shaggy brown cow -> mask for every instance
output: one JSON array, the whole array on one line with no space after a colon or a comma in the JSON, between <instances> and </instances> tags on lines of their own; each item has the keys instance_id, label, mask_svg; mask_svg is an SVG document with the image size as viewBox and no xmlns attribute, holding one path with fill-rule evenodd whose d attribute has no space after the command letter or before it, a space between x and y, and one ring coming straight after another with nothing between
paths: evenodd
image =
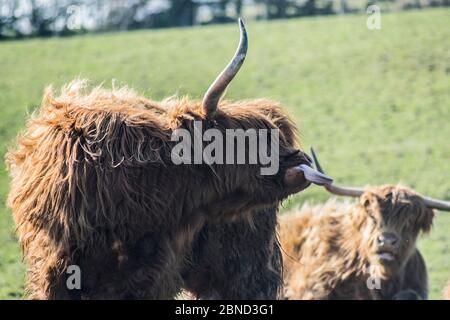
<instances>
[{"instance_id":1,"label":"shaggy brown cow","mask_svg":"<svg viewBox=\"0 0 450 320\"><path fill-rule=\"evenodd\" d=\"M55 97L49 89L46 93L39 113L31 119L25 132L19 140L18 149L9 153L7 157L12 179L8 202L12 210L28 270L27 294L36 299L61 298L87 299L98 298L146 298L150 299L173 298L179 291L183 282L181 271L196 235L207 222L232 220L240 216L249 218L255 210L277 206L282 199L309 186L310 180L324 184L328 180L308 167L310 158L298 149L294 124L276 103L264 99L236 102L220 102L220 97L243 63L247 49L247 37L244 26L240 21L241 39L237 52L230 63L209 88L202 101L192 101L186 98L166 100L160 103L148 100L125 88L109 91L99 88L85 93L83 81L76 81L65 87L59 97ZM170 138L176 129L186 129L194 140L197 134L194 121L201 121L203 130L214 128L224 135L227 129L273 129L279 131L279 169L275 175L261 175L262 163L229 165L219 164L174 165L171 156L174 143ZM81 287L66 285L73 277L67 268L75 264L81 271Z\"/></svg>"},{"instance_id":2,"label":"shaggy brown cow","mask_svg":"<svg viewBox=\"0 0 450 320\"><path fill-rule=\"evenodd\" d=\"M299 211L282 216L280 223L280 237L284 255L284 297L288 299L427 299L427 273L425 263L416 245L416 239L420 232L429 232L434 215L432 209L450 210L450 203L422 197L405 187L388 185L363 190L346 188L330 185L325 188L334 194L360 197L357 203L330 201L325 204L313 207L305 206Z\"/></svg>"}]
</instances>

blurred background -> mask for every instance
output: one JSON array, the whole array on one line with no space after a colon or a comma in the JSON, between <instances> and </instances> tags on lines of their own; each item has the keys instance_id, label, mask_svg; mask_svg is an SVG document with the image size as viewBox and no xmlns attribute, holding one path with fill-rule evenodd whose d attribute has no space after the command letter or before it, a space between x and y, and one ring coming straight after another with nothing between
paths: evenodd
<instances>
[{"instance_id":1,"label":"blurred background","mask_svg":"<svg viewBox=\"0 0 450 320\"><path fill-rule=\"evenodd\" d=\"M0 0L0 155L2 159L9 148L14 147L16 135L25 127L27 117L39 107L44 88L51 84L57 88L77 77L90 79L92 85L128 85L147 97L156 100L176 94L200 99L209 85L234 53L239 37L236 17L244 16L249 36L249 51L245 64L229 88L226 98L235 100L266 97L281 102L297 123L302 134L302 144L305 149L314 146L325 170L341 184L358 186L403 183L426 195L450 201L450 0L402 0L382 1L332 0L275 1L271 0L213 1L158 0L142 1L87 0L79 1ZM0 163L0 299L18 299L23 297L25 273L10 211L5 204L9 186L8 173L3 159ZM429 268L431 299L442 299L442 290L450 277L450 213L438 212L431 234L420 237L419 245ZM319 187L314 186L284 202L284 211L307 202L325 202L330 196ZM379 28L368 28L368 19L374 18L373 12L379 13Z\"/></svg>"},{"instance_id":2,"label":"blurred background","mask_svg":"<svg viewBox=\"0 0 450 320\"><path fill-rule=\"evenodd\" d=\"M115 0L0 0L0 38L66 36L91 32L121 31L152 28L185 27L208 24L234 22L238 16L248 19L263 20L282 19L312 16L355 13L363 11L370 5L375 4L381 8L384 12L442 6L450 6L450 0L386 0L382 1L348 0L131 0L127 1Z\"/></svg>"}]
</instances>

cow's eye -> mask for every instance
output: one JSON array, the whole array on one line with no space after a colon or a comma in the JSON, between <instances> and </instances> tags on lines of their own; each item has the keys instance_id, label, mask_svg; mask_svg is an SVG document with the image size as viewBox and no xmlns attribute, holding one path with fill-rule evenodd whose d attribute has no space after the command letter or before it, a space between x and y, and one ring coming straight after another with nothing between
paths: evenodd
<instances>
[{"instance_id":1,"label":"cow's eye","mask_svg":"<svg viewBox=\"0 0 450 320\"><path fill-rule=\"evenodd\" d=\"M377 219L376 218L373 214L369 214L369 217L373 224L377 225L378 223Z\"/></svg>"}]
</instances>

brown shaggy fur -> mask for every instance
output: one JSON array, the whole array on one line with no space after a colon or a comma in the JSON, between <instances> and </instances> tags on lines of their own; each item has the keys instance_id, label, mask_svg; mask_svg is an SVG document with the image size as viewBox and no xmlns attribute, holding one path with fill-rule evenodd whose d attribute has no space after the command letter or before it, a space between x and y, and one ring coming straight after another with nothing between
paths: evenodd
<instances>
[{"instance_id":1,"label":"brown shaggy fur","mask_svg":"<svg viewBox=\"0 0 450 320\"><path fill-rule=\"evenodd\" d=\"M54 97L50 90L45 94L40 112L31 118L25 132L18 140L18 148L7 155L12 179L8 203L12 210L28 269L27 292L30 298L40 299L57 298L146 298L153 299L172 298L178 293L183 283L181 272L192 243L206 223L220 222L249 216L256 210L277 206L282 199L302 188L286 189L281 182L286 168L308 161L303 153L296 153L296 135L293 123L276 103L265 100L220 103L216 118L212 120L205 118L200 102L187 99L172 99L159 103L148 100L125 88L110 91L98 88L86 93L84 81L76 81L62 89L60 97ZM173 144L170 139L173 129L186 128L193 134L193 119L202 121L204 130L213 127L223 132L228 128L251 128L280 129L280 170L276 176L261 176L259 165L174 165L169 157ZM80 266L82 273L82 290L66 290L66 268L73 264Z\"/></svg>"},{"instance_id":2,"label":"brown shaggy fur","mask_svg":"<svg viewBox=\"0 0 450 320\"><path fill-rule=\"evenodd\" d=\"M277 219L277 208L268 208L255 213L252 220L241 218L236 221L206 224L197 237L193 247L193 253L189 257L189 262L183 273L186 288L198 298L205 299L215 299L240 300L257 299L261 300L276 299L281 294L282 279L281 275L282 267L282 256L276 233Z\"/></svg>"},{"instance_id":3,"label":"brown shaggy fur","mask_svg":"<svg viewBox=\"0 0 450 320\"><path fill-rule=\"evenodd\" d=\"M413 191L405 187L385 185L380 187L367 189L357 203L341 203L331 200L324 205L312 207L305 206L298 212L294 212L281 217L280 222L280 234L283 251L284 271L284 297L288 299L427 299L427 273L425 263L415 244L419 232L428 232L431 227L434 214ZM377 237L384 232L392 232L399 238L399 247L395 254L395 260L391 262L381 261L376 241ZM380 279L381 289L369 289L367 285L370 276Z\"/></svg>"}]
</instances>

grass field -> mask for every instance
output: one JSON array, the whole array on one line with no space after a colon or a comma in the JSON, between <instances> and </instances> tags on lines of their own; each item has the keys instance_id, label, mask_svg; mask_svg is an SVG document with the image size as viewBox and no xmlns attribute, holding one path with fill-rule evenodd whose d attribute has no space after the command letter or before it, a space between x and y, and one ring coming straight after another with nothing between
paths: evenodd
<instances>
[{"instance_id":1,"label":"grass field","mask_svg":"<svg viewBox=\"0 0 450 320\"><path fill-rule=\"evenodd\" d=\"M354 185L393 183L401 182L427 195L450 200L450 43L450 10L428 10L382 15L382 31L371 31L366 29L366 16L327 17L267 23L248 23L250 42L249 53L244 67L228 91L227 99L266 97L281 101L299 124L305 148L314 145L326 170L340 183ZM237 25L108 34L61 39L33 40L0 43L0 155L2 159L20 129L24 127L26 115L38 106L44 87L52 83L57 87L78 76L88 78L95 84L103 82L108 85L116 78L116 84L128 84L154 100L175 94L186 94L199 98L233 53L238 39ZM0 166L0 298L21 298L23 294L24 271L10 213L4 204L8 190L8 176L2 160ZM426 259L430 275L431 298L439 300L443 288L450 277L450 213L438 213L432 234L420 238L420 247ZM324 201L329 195L316 186L284 203L287 209L304 201Z\"/></svg>"}]
</instances>

